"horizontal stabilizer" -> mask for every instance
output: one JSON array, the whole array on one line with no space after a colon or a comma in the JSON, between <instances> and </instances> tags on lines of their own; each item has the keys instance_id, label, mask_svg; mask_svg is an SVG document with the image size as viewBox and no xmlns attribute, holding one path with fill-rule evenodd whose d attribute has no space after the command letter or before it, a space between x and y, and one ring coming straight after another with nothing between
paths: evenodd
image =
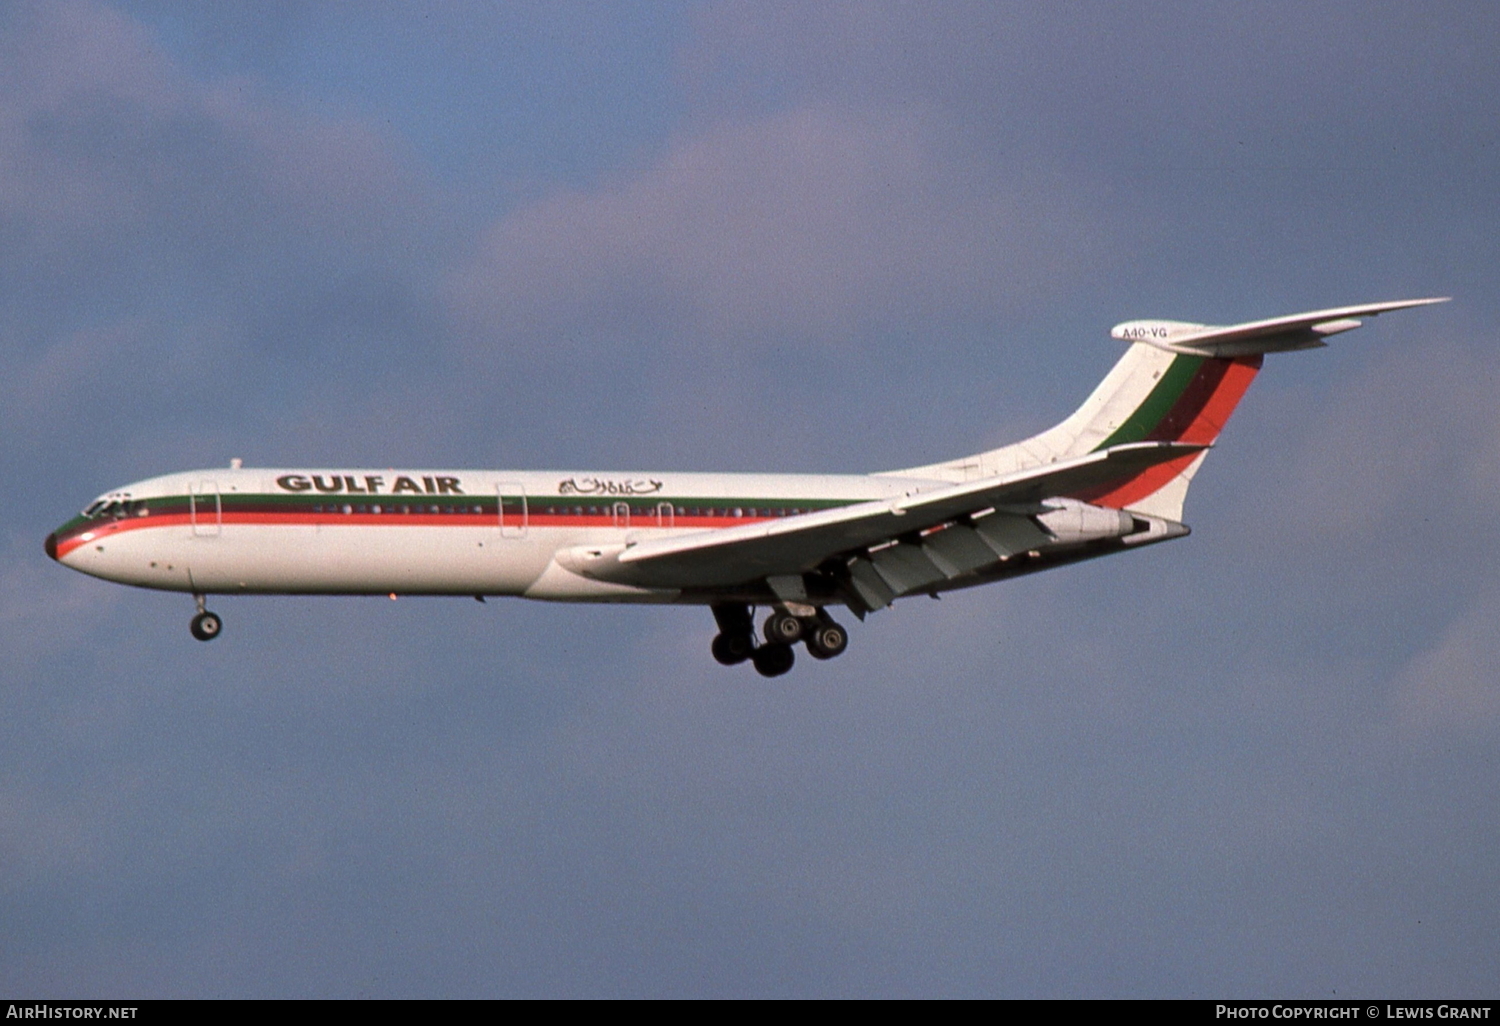
<instances>
[{"instance_id":1,"label":"horizontal stabilizer","mask_svg":"<svg viewBox=\"0 0 1500 1026\"><path fill-rule=\"evenodd\" d=\"M1142 342L1168 351L1192 355L1226 358L1317 347L1324 344L1323 338L1362 326L1360 319L1395 310L1446 302L1449 296L1368 304L1316 311L1229 326L1216 326L1165 320L1135 320L1116 325L1110 333L1113 338L1134 342Z\"/></svg>"}]
</instances>

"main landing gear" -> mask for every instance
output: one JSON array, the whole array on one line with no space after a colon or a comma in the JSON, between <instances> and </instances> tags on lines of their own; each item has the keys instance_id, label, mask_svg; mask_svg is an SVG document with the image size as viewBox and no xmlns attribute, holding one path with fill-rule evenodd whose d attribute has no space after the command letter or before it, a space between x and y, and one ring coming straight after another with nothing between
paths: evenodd
<instances>
[{"instance_id":1,"label":"main landing gear","mask_svg":"<svg viewBox=\"0 0 1500 1026\"><path fill-rule=\"evenodd\" d=\"M205 597L201 595L193 595L198 611L191 621L190 631L195 639L202 641L210 641L216 638L222 632L222 619L216 614L205 609Z\"/></svg>"},{"instance_id":2,"label":"main landing gear","mask_svg":"<svg viewBox=\"0 0 1500 1026\"><path fill-rule=\"evenodd\" d=\"M845 651L848 643L847 632L819 607L813 616L799 617L784 609L773 612L763 625L764 643L756 646L752 609L746 605L721 604L711 607L720 630L710 646L714 658L723 665L735 665L749 660L761 675L768 677L780 676L790 671L795 663L794 645L802 641L810 655L819 660L831 659Z\"/></svg>"}]
</instances>

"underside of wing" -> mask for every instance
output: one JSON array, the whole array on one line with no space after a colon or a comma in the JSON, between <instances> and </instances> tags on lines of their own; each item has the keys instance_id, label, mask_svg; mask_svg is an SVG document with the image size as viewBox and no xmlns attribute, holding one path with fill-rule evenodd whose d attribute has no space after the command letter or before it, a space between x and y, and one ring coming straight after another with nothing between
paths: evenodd
<instances>
[{"instance_id":1,"label":"underside of wing","mask_svg":"<svg viewBox=\"0 0 1500 1026\"><path fill-rule=\"evenodd\" d=\"M865 606L880 609L890 598L963 575L1058 538L1047 519L1074 533L1099 526L1082 522L1091 516L1115 536L1129 530L1130 516L1092 506L1093 514L1078 513L1086 504L1075 502L1065 509L1067 497L1124 482L1158 465L1201 452L1204 447L1170 442L1143 442L1124 445L1010 475L919 492L895 499L867 502L767 523L641 542L614 553L603 553L580 569L589 576L638 586L695 589L731 587L770 578L793 578L836 562L857 592L860 575L869 576Z\"/></svg>"}]
</instances>

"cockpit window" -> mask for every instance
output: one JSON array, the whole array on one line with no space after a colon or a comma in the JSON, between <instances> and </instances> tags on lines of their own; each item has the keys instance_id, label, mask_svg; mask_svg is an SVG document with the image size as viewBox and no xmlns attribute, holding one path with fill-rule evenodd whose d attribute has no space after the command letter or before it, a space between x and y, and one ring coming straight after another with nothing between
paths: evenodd
<instances>
[{"instance_id":1,"label":"cockpit window","mask_svg":"<svg viewBox=\"0 0 1500 1026\"><path fill-rule=\"evenodd\" d=\"M134 508L142 504L131 501L129 494L123 495L111 495L96 500L82 511L82 516L88 519L96 519L102 516L109 516L116 519L120 519L130 515Z\"/></svg>"}]
</instances>

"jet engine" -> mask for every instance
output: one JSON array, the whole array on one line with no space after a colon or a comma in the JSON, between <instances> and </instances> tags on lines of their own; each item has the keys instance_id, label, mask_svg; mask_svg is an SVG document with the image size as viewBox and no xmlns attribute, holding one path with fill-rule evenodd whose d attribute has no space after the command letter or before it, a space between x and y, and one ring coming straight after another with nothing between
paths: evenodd
<instances>
[{"instance_id":1,"label":"jet engine","mask_svg":"<svg viewBox=\"0 0 1500 1026\"><path fill-rule=\"evenodd\" d=\"M1124 511L1097 506L1068 498L1055 498L1044 501L1045 511L1035 516L1035 520L1052 535L1058 544L1072 544L1125 536L1136 530L1134 518Z\"/></svg>"}]
</instances>

